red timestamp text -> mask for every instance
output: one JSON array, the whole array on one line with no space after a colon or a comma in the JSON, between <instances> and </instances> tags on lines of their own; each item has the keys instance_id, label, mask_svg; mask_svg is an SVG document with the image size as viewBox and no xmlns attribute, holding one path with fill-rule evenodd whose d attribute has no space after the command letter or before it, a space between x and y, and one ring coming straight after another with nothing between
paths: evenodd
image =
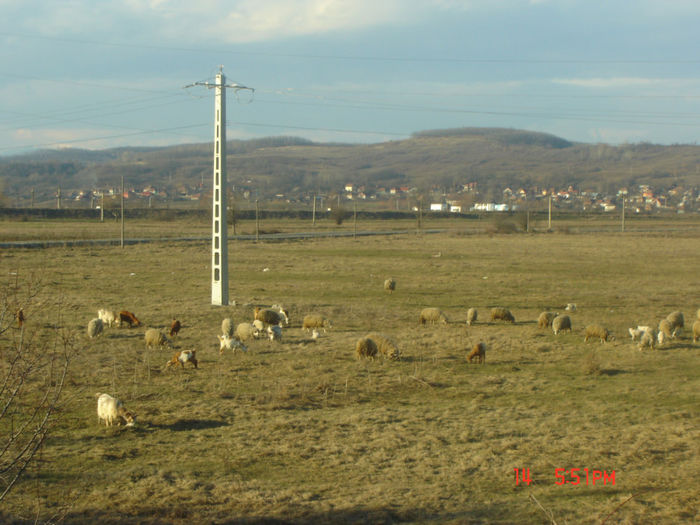
<instances>
[{"instance_id":1,"label":"red timestamp text","mask_svg":"<svg viewBox=\"0 0 700 525\"><path fill-rule=\"evenodd\" d=\"M583 468L557 468L554 473L555 475L555 484L560 485L613 486L615 485L615 471L602 470ZM533 482L530 472L530 468L514 469L516 486L523 484L529 485Z\"/></svg>"},{"instance_id":2,"label":"red timestamp text","mask_svg":"<svg viewBox=\"0 0 700 525\"><path fill-rule=\"evenodd\" d=\"M561 468L556 468L555 473L556 485L567 485L565 484L576 485L585 484L586 486L593 485L591 486L601 485L605 486L610 485L615 486L615 470L609 472L605 470L600 470L584 468L573 468L569 469Z\"/></svg>"}]
</instances>

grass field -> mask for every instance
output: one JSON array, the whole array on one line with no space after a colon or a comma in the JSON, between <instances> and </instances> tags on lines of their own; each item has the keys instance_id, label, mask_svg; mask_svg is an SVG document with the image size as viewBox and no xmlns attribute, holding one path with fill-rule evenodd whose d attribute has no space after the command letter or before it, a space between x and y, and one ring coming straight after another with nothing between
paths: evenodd
<instances>
[{"instance_id":1,"label":"grass field","mask_svg":"<svg viewBox=\"0 0 700 525\"><path fill-rule=\"evenodd\" d=\"M63 518L66 523L573 523L686 523L698 522L700 344L693 344L690 328L700 304L700 242L695 225L686 232L578 234L484 235L457 230L437 235L406 235L275 243L232 242L229 249L232 307L210 305L210 251L206 242L0 251L2 279L41 279L43 289L27 312L26 332L48 332L59 297L64 319L78 341L56 426L38 458L0 508L0 519L6 523ZM196 348L200 369L164 369L173 350L144 350L143 328L110 328L97 340L87 340L85 326L101 307L134 311L147 327L166 328L175 316L184 323L174 349ZM250 322L254 305L287 305L292 321L281 342L253 341L246 354L219 353L217 335L223 317ZM673 310L683 310L687 325L683 335L655 351L639 351L627 335L627 327L656 323ZM403 356L399 362L355 360L354 341L373 330L395 338ZM117 395L138 418L133 428L98 426L95 392ZM570 301L577 304L571 335L537 329L536 318L542 310L559 310ZM615 481L558 485L554 469L615 472ZM300 329L303 316L315 311L333 320L333 329L315 341ZM606 325L617 339L609 343L583 342L582 327L594 322ZM449 318L448 326L418 326L418 314L426 306L439 306ZM484 366L465 362L469 346L481 340L488 345ZM516 323L489 322L488 311L502 305L513 311ZM532 483L515 485L515 469L529 469ZM479 321L469 329L464 322L469 306L479 309ZM385 294L381 285L391 275L398 281L395 294ZM0 340L5 347L20 336L13 327Z\"/></svg>"}]
</instances>

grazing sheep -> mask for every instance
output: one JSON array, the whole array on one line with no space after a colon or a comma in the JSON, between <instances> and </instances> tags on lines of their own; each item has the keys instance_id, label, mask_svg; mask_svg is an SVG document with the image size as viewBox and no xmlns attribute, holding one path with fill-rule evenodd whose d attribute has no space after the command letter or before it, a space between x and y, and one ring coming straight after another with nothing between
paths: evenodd
<instances>
[{"instance_id":1,"label":"grazing sheep","mask_svg":"<svg viewBox=\"0 0 700 525\"><path fill-rule=\"evenodd\" d=\"M585 336L584 341L587 342L591 337L595 337L599 338L602 343L608 342L608 339L612 340L608 330L604 327L595 323L594 325L589 325L585 327Z\"/></svg>"},{"instance_id":2,"label":"grazing sheep","mask_svg":"<svg viewBox=\"0 0 700 525\"><path fill-rule=\"evenodd\" d=\"M169 335L172 337L178 334L181 328L181 322L174 318L171 324Z\"/></svg>"},{"instance_id":3,"label":"grazing sheep","mask_svg":"<svg viewBox=\"0 0 700 525\"><path fill-rule=\"evenodd\" d=\"M274 325L276 326L269 326L267 327L267 331L268 337L270 341L281 341L282 337L282 330L280 326Z\"/></svg>"},{"instance_id":4,"label":"grazing sheep","mask_svg":"<svg viewBox=\"0 0 700 525\"><path fill-rule=\"evenodd\" d=\"M670 339L674 337L674 335L671 323L666 319L664 319L659 322L658 328L658 332L664 334L663 338Z\"/></svg>"},{"instance_id":5,"label":"grazing sheep","mask_svg":"<svg viewBox=\"0 0 700 525\"><path fill-rule=\"evenodd\" d=\"M467 314L467 325L470 326L475 322L477 321L478 316L478 312L476 308L473 307L468 309Z\"/></svg>"},{"instance_id":6,"label":"grazing sheep","mask_svg":"<svg viewBox=\"0 0 700 525\"><path fill-rule=\"evenodd\" d=\"M185 363L189 363L193 364L194 368L198 368L198 362L196 358L196 350L184 350L178 352L173 355L170 361L166 364L166 368L175 365L180 364L184 370Z\"/></svg>"},{"instance_id":7,"label":"grazing sheep","mask_svg":"<svg viewBox=\"0 0 700 525\"><path fill-rule=\"evenodd\" d=\"M224 350L227 349L231 350L235 353L236 350L239 349L245 353L248 349L245 345L236 339L225 334L223 336L219 335L217 336L219 340L220 344L220 354L223 354Z\"/></svg>"},{"instance_id":8,"label":"grazing sheep","mask_svg":"<svg viewBox=\"0 0 700 525\"><path fill-rule=\"evenodd\" d=\"M382 354L386 358L392 360L400 360L400 352L395 342L389 338L379 333L372 333L367 335L367 338L372 340L376 344L378 352Z\"/></svg>"},{"instance_id":9,"label":"grazing sheep","mask_svg":"<svg viewBox=\"0 0 700 525\"><path fill-rule=\"evenodd\" d=\"M358 340L355 347L356 355L357 359L363 358L368 358L373 360L376 355L378 351L376 343L371 339L367 337L363 337Z\"/></svg>"},{"instance_id":10,"label":"grazing sheep","mask_svg":"<svg viewBox=\"0 0 700 525\"><path fill-rule=\"evenodd\" d=\"M428 307L421 310L419 318L419 322L421 325L428 324L447 324L448 320L442 311L438 308L432 307Z\"/></svg>"},{"instance_id":11,"label":"grazing sheep","mask_svg":"<svg viewBox=\"0 0 700 525\"><path fill-rule=\"evenodd\" d=\"M272 310L276 311L282 316L285 326L288 326L290 322L289 317L289 311L281 306L282 305L275 304L271 306Z\"/></svg>"},{"instance_id":12,"label":"grazing sheep","mask_svg":"<svg viewBox=\"0 0 700 525\"><path fill-rule=\"evenodd\" d=\"M124 310L119 312L119 325L121 326L126 323L131 328L135 326L137 327L141 325L141 323L132 312L126 311Z\"/></svg>"},{"instance_id":13,"label":"grazing sheep","mask_svg":"<svg viewBox=\"0 0 700 525\"><path fill-rule=\"evenodd\" d=\"M542 312L538 318L538 328L547 328L551 327L553 319L558 315L556 312Z\"/></svg>"},{"instance_id":14,"label":"grazing sheep","mask_svg":"<svg viewBox=\"0 0 700 525\"><path fill-rule=\"evenodd\" d=\"M89 338L94 338L102 334L104 325L101 319L97 318L94 318L89 321L87 329L87 334Z\"/></svg>"},{"instance_id":15,"label":"grazing sheep","mask_svg":"<svg viewBox=\"0 0 700 525\"><path fill-rule=\"evenodd\" d=\"M657 341L659 346L661 346L665 344L668 338L668 337L665 332L661 331L660 330L657 334Z\"/></svg>"},{"instance_id":16,"label":"grazing sheep","mask_svg":"<svg viewBox=\"0 0 700 525\"><path fill-rule=\"evenodd\" d=\"M693 323L692 327L693 335L693 343L696 343L700 337L700 320L698 320Z\"/></svg>"},{"instance_id":17,"label":"grazing sheep","mask_svg":"<svg viewBox=\"0 0 700 525\"><path fill-rule=\"evenodd\" d=\"M98 318L106 325L111 328L115 324L118 322L118 314L113 311L105 309L98 309Z\"/></svg>"},{"instance_id":18,"label":"grazing sheep","mask_svg":"<svg viewBox=\"0 0 700 525\"><path fill-rule=\"evenodd\" d=\"M650 330L644 332L642 336L638 347L640 351L645 347L649 347L653 350L655 348L656 338L656 334L654 330Z\"/></svg>"},{"instance_id":19,"label":"grazing sheep","mask_svg":"<svg viewBox=\"0 0 700 525\"><path fill-rule=\"evenodd\" d=\"M112 426L115 421L119 425L122 421L126 421L126 426L133 426L135 422L135 416L126 409L121 401L107 394L98 393L96 394L97 402L97 407L98 423L104 421L107 426Z\"/></svg>"},{"instance_id":20,"label":"grazing sheep","mask_svg":"<svg viewBox=\"0 0 700 525\"><path fill-rule=\"evenodd\" d=\"M384 290L389 293L392 294L396 287L396 282L393 278L389 278L384 281Z\"/></svg>"},{"instance_id":21,"label":"grazing sheep","mask_svg":"<svg viewBox=\"0 0 700 525\"><path fill-rule=\"evenodd\" d=\"M492 308L491 313L491 321L500 320L507 321L513 323L516 321L512 313L508 309L500 307L495 307L497 308Z\"/></svg>"},{"instance_id":22,"label":"grazing sheep","mask_svg":"<svg viewBox=\"0 0 700 525\"><path fill-rule=\"evenodd\" d=\"M258 338L261 332L251 323L243 322L244 323L239 323L236 327L233 337L237 340L242 342Z\"/></svg>"},{"instance_id":23,"label":"grazing sheep","mask_svg":"<svg viewBox=\"0 0 700 525\"><path fill-rule=\"evenodd\" d=\"M475 358L477 363L485 364L485 358L486 344L483 342L479 342L474 345L471 350L467 357L467 360L470 364Z\"/></svg>"},{"instance_id":24,"label":"grazing sheep","mask_svg":"<svg viewBox=\"0 0 700 525\"><path fill-rule=\"evenodd\" d=\"M230 318L226 318L222 320L221 327L222 334L229 337L233 337L235 325L234 327L234 321Z\"/></svg>"},{"instance_id":25,"label":"grazing sheep","mask_svg":"<svg viewBox=\"0 0 700 525\"><path fill-rule=\"evenodd\" d=\"M318 314L307 314L303 319L302 328L307 331L314 329L323 329L325 334L326 330L332 328L332 324L331 321L322 315Z\"/></svg>"},{"instance_id":26,"label":"grazing sheep","mask_svg":"<svg viewBox=\"0 0 700 525\"><path fill-rule=\"evenodd\" d=\"M639 327L635 328L629 328L628 331L632 339L632 341L636 341L640 339L641 339L642 336L647 330L640 329Z\"/></svg>"},{"instance_id":27,"label":"grazing sheep","mask_svg":"<svg viewBox=\"0 0 700 525\"><path fill-rule=\"evenodd\" d=\"M674 311L665 318L670 324L672 332L672 337L676 337L676 335L680 335L681 332L684 327L684 317L681 311Z\"/></svg>"},{"instance_id":28,"label":"grazing sheep","mask_svg":"<svg viewBox=\"0 0 700 525\"><path fill-rule=\"evenodd\" d=\"M258 307L255 307L254 314L254 319L262 322L267 325L276 325L280 326L284 323L285 317L278 311L271 309L262 309Z\"/></svg>"},{"instance_id":29,"label":"grazing sheep","mask_svg":"<svg viewBox=\"0 0 700 525\"><path fill-rule=\"evenodd\" d=\"M568 303L566 307L565 308L566 311L571 312L575 312L577 311L577 307L575 303Z\"/></svg>"},{"instance_id":30,"label":"grazing sheep","mask_svg":"<svg viewBox=\"0 0 700 525\"><path fill-rule=\"evenodd\" d=\"M572 332L571 318L567 315L560 315L555 317L552 323L552 328L555 335L557 335L561 332L565 330Z\"/></svg>"},{"instance_id":31,"label":"grazing sheep","mask_svg":"<svg viewBox=\"0 0 700 525\"><path fill-rule=\"evenodd\" d=\"M161 332L157 329L152 328L147 330L146 331L144 337L146 348L152 348L161 346L165 346L169 344L169 340L167 339L166 335Z\"/></svg>"}]
</instances>

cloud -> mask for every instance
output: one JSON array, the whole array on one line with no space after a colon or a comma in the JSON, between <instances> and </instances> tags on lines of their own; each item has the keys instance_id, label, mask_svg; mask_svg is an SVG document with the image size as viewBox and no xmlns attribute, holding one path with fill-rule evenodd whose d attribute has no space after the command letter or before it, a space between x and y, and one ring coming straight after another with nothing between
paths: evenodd
<instances>
[{"instance_id":1,"label":"cloud","mask_svg":"<svg viewBox=\"0 0 700 525\"><path fill-rule=\"evenodd\" d=\"M552 83L579 87L594 88L620 88L646 86L662 83L668 81L663 79L636 77L616 77L602 78L572 78L566 79L558 78L552 79Z\"/></svg>"}]
</instances>

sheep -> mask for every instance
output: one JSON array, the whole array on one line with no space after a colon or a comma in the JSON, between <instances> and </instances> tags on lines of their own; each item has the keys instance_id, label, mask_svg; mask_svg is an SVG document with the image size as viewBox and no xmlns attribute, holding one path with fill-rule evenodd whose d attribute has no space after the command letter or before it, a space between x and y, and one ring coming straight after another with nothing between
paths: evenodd
<instances>
[{"instance_id":1,"label":"sheep","mask_svg":"<svg viewBox=\"0 0 700 525\"><path fill-rule=\"evenodd\" d=\"M280 341L282 338L282 330L280 326L269 326L268 325L267 330L268 337L270 341Z\"/></svg>"},{"instance_id":2,"label":"sheep","mask_svg":"<svg viewBox=\"0 0 700 525\"><path fill-rule=\"evenodd\" d=\"M571 312L575 312L577 311L577 307L575 303L568 303L566 307L565 306L565 311Z\"/></svg>"},{"instance_id":3,"label":"sheep","mask_svg":"<svg viewBox=\"0 0 700 525\"><path fill-rule=\"evenodd\" d=\"M181 323L178 319L173 319L170 329L169 334L172 337L178 334L181 328Z\"/></svg>"},{"instance_id":4,"label":"sheep","mask_svg":"<svg viewBox=\"0 0 700 525\"><path fill-rule=\"evenodd\" d=\"M229 337L233 337L234 331L235 326L233 320L230 318L226 318L222 320L221 327L222 334Z\"/></svg>"},{"instance_id":5,"label":"sheep","mask_svg":"<svg viewBox=\"0 0 700 525\"><path fill-rule=\"evenodd\" d=\"M553 319L558 315L556 312L542 312L538 318L538 328L547 328L551 327Z\"/></svg>"},{"instance_id":6,"label":"sheep","mask_svg":"<svg viewBox=\"0 0 700 525\"><path fill-rule=\"evenodd\" d=\"M648 330L643 330L638 327L639 328L629 328L628 331L632 339L632 341L636 341L640 339L641 339L642 335Z\"/></svg>"},{"instance_id":7,"label":"sheep","mask_svg":"<svg viewBox=\"0 0 700 525\"><path fill-rule=\"evenodd\" d=\"M323 329L325 334L326 330L332 328L332 324L331 321L322 315L318 314L307 314L303 319L302 327L304 331L308 331L314 329Z\"/></svg>"},{"instance_id":8,"label":"sheep","mask_svg":"<svg viewBox=\"0 0 700 525\"><path fill-rule=\"evenodd\" d=\"M681 311L674 311L665 318L670 324L672 332L672 337L676 337L677 333L679 335L684 327L684 317Z\"/></svg>"},{"instance_id":9,"label":"sheep","mask_svg":"<svg viewBox=\"0 0 700 525\"><path fill-rule=\"evenodd\" d=\"M165 335L157 329L152 328L147 330L144 335L145 344L147 349L156 347L169 345L169 341Z\"/></svg>"},{"instance_id":10,"label":"sheep","mask_svg":"<svg viewBox=\"0 0 700 525\"><path fill-rule=\"evenodd\" d=\"M183 369L185 364L189 362L193 364L194 368L198 368L198 362L196 358L196 350L185 350L177 352L173 355L170 361L166 364L166 368L175 365L180 364Z\"/></svg>"},{"instance_id":11,"label":"sheep","mask_svg":"<svg viewBox=\"0 0 700 525\"><path fill-rule=\"evenodd\" d=\"M131 312L123 310L119 312L119 326L123 325L124 323L128 324L130 328L135 326L137 327L141 325L140 320Z\"/></svg>"},{"instance_id":12,"label":"sheep","mask_svg":"<svg viewBox=\"0 0 700 525\"><path fill-rule=\"evenodd\" d=\"M485 364L485 357L486 345L483 341L478 343L474 344L471 350L467 357L467 360L470 364L475 358L477 363Z\"/></svg>"},{"instance_id":13,"label":"sheep","mask_svg":"<svg viewBox=\"0 0 700 525\"><path fill-rule=\"evenodd\" d=\"M237 325L233 335L234 338L239 341L242 342L259 337L260 331L251 323L244 322Z\"/></svg>"},{"instance_id":14,"label":"sheep","mask_svg":"<svg viewBox=\"0 0 700 525\"><path fill-rule=\"evenodd\" d=\"M608 330L604 327L597 324L585 326L585 334L584 341L586 342L592 337L596 337L601 339L599 340L603 343L613 339L610 335Z\"/></svg>"},{"instance_id":15,"label":"sheep","mask_svg":"<svg viewBox=\"0 0 700 525\"><path fill-rule=\"evenodd\" d=\"M470 326L475 322L477 321L478 316L478 312L476 308L473 307L468 309L467 314L467 325Z\"/></svg>"},{"instance_id":16,"label":"sheep","mask_svg":"<svg viewBox=\"0 0 700 525\"><path fill-rule=\"evenodd\" d=\"M392 360L400 360L400 352L395 342L389 338L379 333L372 333L367 335L367 338L371 339L376 344L378 352L382 354L386 358Z\"/></svg>"},{"instance_id":17,"label":"sheep","mask_svg":"<svg viewBox=\"0 0 700 525\"><path fill-rule=\"evenodd\" d=\"M693 343L696 343L700 337L700 319L696 321L695 321L692 326L693 336Z\"/></svg>"},{"instance_id":18,"label":"sheep","mask_svg":"<svg viewBox=\"0 0 700 525\"><path fill-rule=\"evenodd\" d=\"M566 330L570 332L572 331L571 318L567 315L560 315L555 317L552 323L552 328L555 335L558 335L562 331Z\"/></svg>"},{"instance_id":19,"label":"sheep","mask_svg":"<svg viewBox=\"0 0 700 525\"><path fill-rule=\"evenodd\" d=\"M376 343L368 337L363 337L358 340L355 347L356 355L357 359L363 358L368 358L373 360L376 355L378 351Z\"/></svg>"},{"instance_id":20,"label":"sheep","mask_svg":"<svg viewBox=\"0 0 700 525\"><path fill-rule=\"evenodd\" d=\"M516 321L512 313L508 309L500 307L495 307L497 308L492 308L491 313L491 321L500 320L507 321L513 323Z\"/></svg>"},{"instance_id":21,"label":"sheep","mask_svg":"<svg viewBox=\"0 0 700 525\"><path fill-rule=\"evenodd\" d=\"M665 334L660 338L666 339L670 339L674 337L673 329L671 323L666 319L662 319L659 323L658 328L658 332Z\"/></svg>"},{"instance_id":22,"label":"sheep","mask_svg":"<svg viewBox=\"0 0 700 525\"><path fill-rule=\"evenodd\" d=\"M665 344L668 338L668 337L665 332L661 331L660 330L657 334L657 341L659 346L661 346Z\"/></svg>"},{"instance_id":23,"label":"sheep","mask_svg":"<svg viewBox=\"0 0 700 525\"><path fill-rule=\"evenodd\" d=\"M640 340L638 347L640 351L645 347L649 347L654 351L656 339L656 332L652 329L644 332Z\"/></svg>"},{"instance_id":24,"label":"sheep","mask_svg":"<svg viewBox=\"0 0 700 525\"><path fill-rule=\"evenodd\" d=\"M223 336L219 335L217 336L219 340L220 344L220 354L224 354L223 353L225 349L230 349L235 353L236 349L239 349L245 353L248 349L243 343L234 338L224 334Z\"/></svg>"},{"instance_id":25,"label":"sheep","mask_svg":"<svg viewBox=\"0 0 700 525\"><path fill-rule=\"evenodd\" d=\"M271 309L278 312L281 316L283 319L285 327L286 326L288 326L290 322L289 317L289 311L281 306L282 305L275 304L270 307L270 309Z\"/></svg>"},{"instance_id":26,"label":"sheep","mask_svg":"<svg viewBox=\"0 0 700 525\"><path fill-rule=\"evenodd\" d=\"M116 312L110 310L104 309L98 309L98 318L106 325L111 328L115 324L117 323L118 315Z\"/></svg>"},{"instance_id":27,"label":"sheep","mask_svg":"<svg viewBox=\"0 0 700 525\"><path fill-rule=\"evenodd\" d=\"M255 307L254 314L254 319L262 322L267 325L277 325L281 326L284 322L285 316L278 311L271 309L262 309L258 307Z\"/></svg>"},{"instance_id":28,"label":"sheep","mask_svg":"<svg viewBox=\"0 0 700 525\"><path fill-rule=\"evenodd\" d=\"M126 421L126 426L133 426L135 422L135 416L126 409L121 401L107 394L101 393L96 393L97 403L97 409L98 423L104 421L106 426L112 426L115 421L119 425L122 421Z\"/></svg>"},{"instance_id":29,"label":"sheep","mask_svg":"<svg viewBox=\"0 0 700 525\"><path fill-rule=\"evenodd\" d=\"M394 291L396 287L396 283L395 279L391 278L389 278L384 281L384 290L390 294Z\"/></svg>"},{"instance_id":30,"label":"sheep","mask_svg":"<svg viewBox=\"0 0 700 525\"><path fill-rule=\"evenodd\" d=\"M432 307L428 307L421 310L419 318L419 322L421 325L428 324L447 324L448 320L442 311L438 308Z\"/></svg>"},{"instance_id":31,"label":"sheep","mask_svg":"<svg viewBox=\"0 0 700 525\"><path fill-rule=\"evenodd\" d=\"M257 320L254 320L252 324L255 329L259 331L257 332L263 332L265 327L263 322L256 319Z\"/></svg>"},{"instance_id":32,"label":"sheep","mask_svg":"<svg viewBox=\"0 0 700 525\"><path fill-rule=\"evenodd\" d=\"M89 338L94 338L102 334L104 325L101 319L97 318L94 318L89 321L87 329L87 334Z\"/></svg>"}]
</instances>

